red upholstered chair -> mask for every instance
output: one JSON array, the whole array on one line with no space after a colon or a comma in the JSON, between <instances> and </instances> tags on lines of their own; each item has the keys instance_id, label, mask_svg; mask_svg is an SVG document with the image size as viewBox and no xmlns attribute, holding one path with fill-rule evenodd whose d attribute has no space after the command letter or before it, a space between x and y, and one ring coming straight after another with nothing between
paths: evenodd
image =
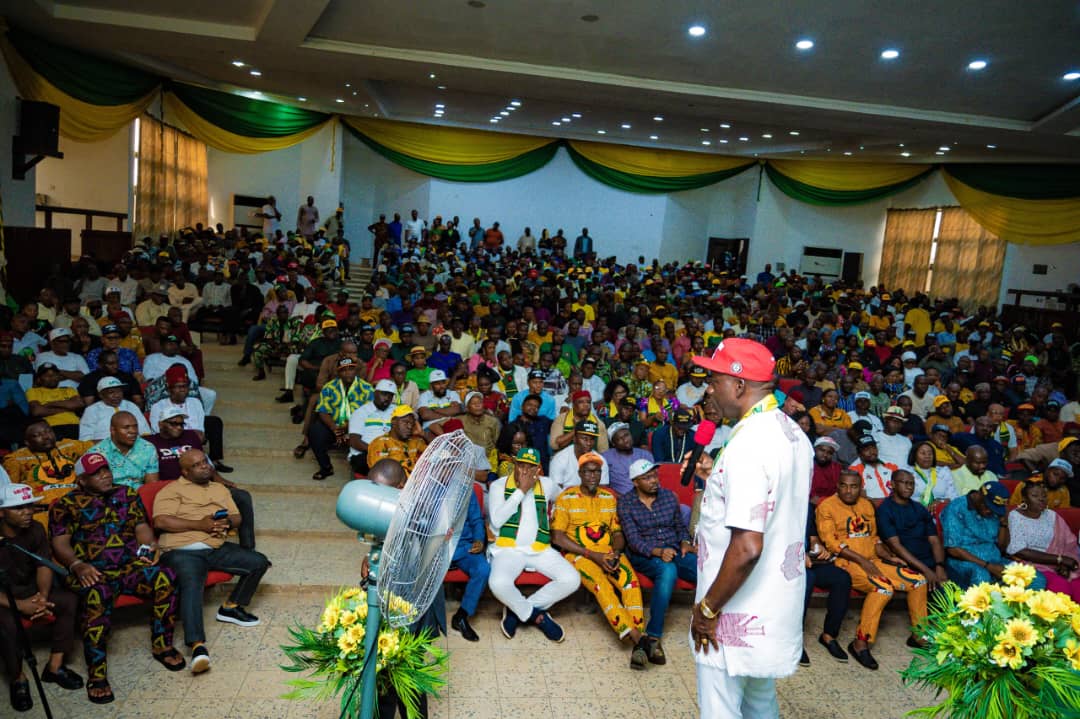
<instances>
[{"instance_id":1,"label":"red upholstered chair","mask_svg":"<svg viewBox=\"0 0 1080 719\"><path fill-rule=\"evenodd\" d=\"M680 504L690 507L693 506L695 492L693 482L686 486L682 485L681 480L682 469L680 464L674 463L665 463L660 465L658 473L659 482L661 487L673 491L679 499Z\"/></svg>"},{"instance_id":2,"label":"red upholstered chair","mask_svg":"<svg viewBox=\"0 0 1080 719\"><path fill-rule=\"evenodd\" d=\"M1066 508L1060 508L1055 510L1066 522L1074 533L1080 533L1080 508L1074 507L1070 507Z\"/></svg>"},{"instance_id":3,"label":"red upholstered chair","mask_svg":"<svg viewBox=\"0 0 1080 719\"><path fill-rule=\"evenodd\" d=\"M1007 489L1011 498L1016 488L1020 484L1020 480L1002 479L998 481L1000 481Z\"/></svg>"},{"instance_id":4,"label":"red upholstered chair","mask_svg":"<svg viewBox=\"0 0 1080 719\"><path fill-rule=\"evenodd\" d=\"M778 388L786 395L790 394L791 389L795 387L800 383L799 380L791 378L779 378L778 383Z\"/></svg>"}]
</instances>

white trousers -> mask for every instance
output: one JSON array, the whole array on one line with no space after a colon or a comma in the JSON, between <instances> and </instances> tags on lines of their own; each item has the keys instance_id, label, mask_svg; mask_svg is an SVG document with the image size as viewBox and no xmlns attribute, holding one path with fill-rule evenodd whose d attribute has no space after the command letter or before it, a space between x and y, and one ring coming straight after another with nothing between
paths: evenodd
<instances>
[{"instance_id":1,"label":"white trousers","mask_svg":"<svg viewBox=\"0 0 1080 719\"><path fill-rule=\"evenodd\" d=\"M556 550L549 548L537 553L528 553L512 547L499 547L492 550L491 569L488 585L495 597L512 611L524 622L530 618L534 609L545 610L575 592L580 585L580 577L576 569ZM551 581L526 598L515 584L516 579L527 567L548 577Z\"/></svg>"},{"instance_id":2,"label":"white trousers","mask_svg":"<svg viewBox=\"0 0 1080 719\"><path fill-rule=\"evenodd\" d=\"M285 375L285 390L291 390L294 388L300 355L295 353L289 355L286 360L284 371Z\"/></svg>"},{"instance_id":3,"label":"white trousers","mask_svg":"<svg viewBox=\"0 0 1080 719\"><path fill-rule=\"evenodd\" d=\"M207 415L211 415L216 401L217 393L216 391L201 385L199 386L200 398L204 408L204 413Z\"/></svg>"},{"instance_id":4,"label":"white trousers","mask_svg":"<svg viewBox=\"0 0 1080 719\"><path fill-rule=\"evenodd\" d=\"M697 678L698 700L701 719L779 719L779 709L774 679L729 675L725 669L701 664L697 664Z\"/></svg>"}]
</instances>

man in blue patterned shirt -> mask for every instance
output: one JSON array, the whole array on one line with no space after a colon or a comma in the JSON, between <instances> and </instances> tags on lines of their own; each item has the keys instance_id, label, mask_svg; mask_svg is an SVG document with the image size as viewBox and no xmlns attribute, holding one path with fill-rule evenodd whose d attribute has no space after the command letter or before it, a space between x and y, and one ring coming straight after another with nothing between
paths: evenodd
<instances>
[{"instance_id":1,"label":"man in blue patterned shirt","mask_svg":"<svg viewBox=\"0 0 1080 719\"><path fill-rule=\"evenodd\" d=\"M110 422L110 436L90 449L89 452L102 454L108 462L115 484L127 486L137 490L142 484L157 480L159 470L157 450L151 443L139 436L138 422L131 412L122 411L114 414Z\"/></svg>"}]
</instances>

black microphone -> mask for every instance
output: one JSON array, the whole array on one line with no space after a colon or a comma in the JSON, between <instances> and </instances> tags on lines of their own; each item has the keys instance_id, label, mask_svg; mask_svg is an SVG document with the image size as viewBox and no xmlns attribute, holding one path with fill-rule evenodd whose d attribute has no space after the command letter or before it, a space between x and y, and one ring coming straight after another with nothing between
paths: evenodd
<instances>
[{"instance_id":1,"label":"black microphone","mask_svg":"<svg viewBox=\"0 0 1080 719\"><path fill-rule=\"evenodd\" d=\"M69 570L48 559L42 557L5 538L0 538L0 546L8 546L15 549L61 576L67 576L70 574Z\"/></svg>"},{"instance_id":2,"label":"black microphone","mask_svg":"<svg viewBox=\"0 0 1080 719\"><path fill-rule=\"evenodd\" d=\"M705 447L713 440L717 429L716 423L708 420L703 420L699 424L694 434L694 447L691 452L689 460L683 472L681 479L681 484L685 486L689 485L695 474L696 465L700 459Z\"/></svg>"}]
</instances>

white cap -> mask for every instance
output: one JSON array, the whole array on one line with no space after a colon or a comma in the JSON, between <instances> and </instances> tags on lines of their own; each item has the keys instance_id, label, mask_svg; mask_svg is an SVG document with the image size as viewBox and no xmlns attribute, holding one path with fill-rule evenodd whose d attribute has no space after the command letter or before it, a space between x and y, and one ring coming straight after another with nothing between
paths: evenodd
<instances>
[{"instance_id":1,"label":"white cap","mask_svg":"<svg viewBox=\"0 0 1080 719\"><path fill-rule=\"evenodd\" d=\"M187 418L187 415L182 407L174 405L170 405L163 410L160 419L159 417L159 422L179 417Z\"/></svg>"},{"instance_id":2,"label":"white cap","mask_svg":"<svg viewBox=\"0 0 1080 719\"><path fill-rule=\"evenodd\" d=\"M96 388L98 392L108 389L125 387L125 383L117 377L111 376L107 376L101 378L98 382Z\"/></svg>"},{"instance_id":3,"label":"white cap","mask_svg":"<svg viewBox=\"0 0 1080 719\"><path fill-rule=\"evenodd\" d=\"M396 394L397 390L397 387L393 380L389 379L382 379L375 386L375 391L392 393Z\"/></svg>"},{"instance_id":4,"label":"white cap","mask_svg":"<svg viewBox=\"0 0 1080 719\"><path fill-rule=\"evenodd\" d=\"M629 467L629 479L633 480L651 471L660 465L647 459L638 459L631 463Z\"/></svg>"},{"instance_id":5,"label":"white cap","mask_svg":"<svg viewBox=\"0 0 1080 719\"><path fill-rule=\"evenodd\" d=\"M48 335L49 341L53 341L60 337L71 337L72 333L69 328L55 328L50 331Z\"/></svg>"},{"instance_id":6,"label":"white cap","mask_svg":"<svg viewBox=\"0 0 1080 719\"><path fill-rule=\"evenodd\" d=\"M613 439L615 433L622 429L630 429L630 424L623 422L615 422L608 426L607 431L609 438L609 440Z\"/></svg>"},{"instance_id":7,"label":"white cap","mask_svg":"<svg viewBox=\"0 0 1080 719\"><path fill-rule=\"evenodd\" d=\"M110 285L104 291L103 295L107 295L113 293L122 294L122 291L120 287L114 285Z\"/></svg>"},{"instance_id":8,"label":"white cap","mask_svg":"<svg viewBox=\"0 0 1080 719\"><path fill-rule=\"evenodd\" d=\"M0 486L0 509L9 509L44 502L43 497L34 497L33 490L30 486L23 484L7 484Z\"/></svg>"},{"instance_id":9,"label":"white cap","mask_svg":"<svg viewBox=\"0 0 1080 719\"><path fill-rule=\"evenodd\" d=\"M429 383L433 383L443 381L447 381L447 377L444 371L436 369L431 372L429 376Z\"/></svg>"},{"instance_id":10,"label":"white cap","mask_svg":"<svg viewBox=\"0 0 1080 719\"><path fill-rule=\"evenodd\" d=\"M901 357L902 361L909 361L909 360L913 361L917 360L917 356L914 352L908 351L902 354Z\"/></svg>"},{"instance_id":11,"label":"white cap","mask_svg":"<svg viewBox=\"0 0 1080 719\"><path fill-rule=\"evenodd\" d=\"M467 393L464 399L464 404L468 404L470 402L471 398L475 396L479 397L483 400L483 394L478 391L474 390Z\"/></svg>"}]
</instances>

